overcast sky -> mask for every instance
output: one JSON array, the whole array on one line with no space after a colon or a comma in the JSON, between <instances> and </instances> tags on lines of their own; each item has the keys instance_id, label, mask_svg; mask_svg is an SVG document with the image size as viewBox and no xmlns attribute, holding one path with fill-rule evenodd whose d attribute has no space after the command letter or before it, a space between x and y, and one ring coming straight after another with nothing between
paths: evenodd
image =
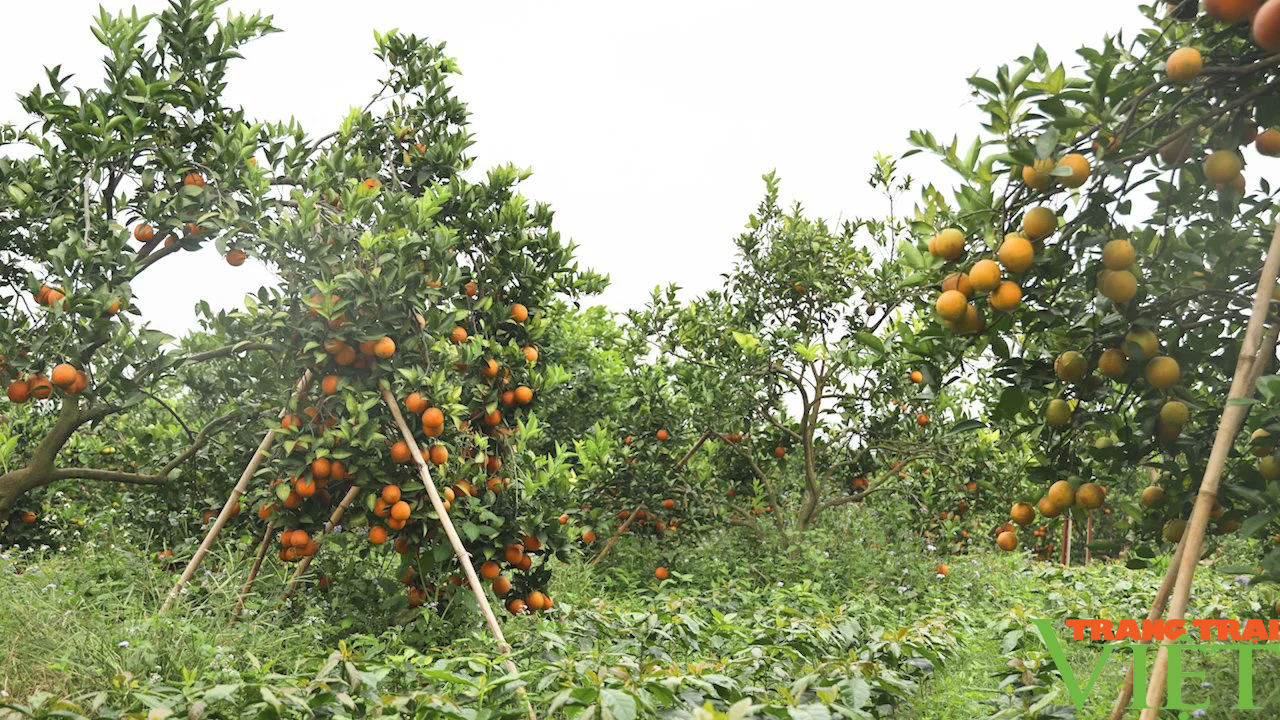
<instances>
[{"instance_id":1,"label":"overcast sky","mask_svg":"<svg viewBox=\"0 0 1280 720\"><path fill-rule=\"evenodd\" d=\"M455 86L470 107L480 166L509 161L535 170L525 194L556 207L559 229L579 245L581 263L612 276L612 285L598 301L618 310L643 304L655 285L674 281L692 293L717 286L732 257L732 242L762 194L761 174L777 169L785 196L830 219L878 214L885 209L865 184L875 153L901 154L911 128L928 128L940 137L973 137L979 119L964 78L1029 52L1038 41L1055 58L1074 64L1074 49L1141 21L1135 0L1077 0L1068 6L1023 0L918 0L894 3L724 0L717 2L436 2L429 0L358 2L233 0L233 10L271 12L283 32L251 44L231 75L228 99L264 121L295 117L315 136L329 131L351 106L366 102L383 71L372 55L373 31L395 28L446 42L463 71ZM13 97L43 78L42 66L60 64L82 84L98 83L102 53L89 28L99 2L87 0L5 3L0 43L0 123L23 120ZM177 334L194 325L194 302L205 297L216 307L239 307L244 294L271 279L262 266L229 267L209 249L165 260L163 272L145 274L136 291L145 316L158 328ZM906 164L919 177L950 184L953 178L919 155ZM109 9L159 10L164 1L102 2Z\"/></svg>"}]
</instances>

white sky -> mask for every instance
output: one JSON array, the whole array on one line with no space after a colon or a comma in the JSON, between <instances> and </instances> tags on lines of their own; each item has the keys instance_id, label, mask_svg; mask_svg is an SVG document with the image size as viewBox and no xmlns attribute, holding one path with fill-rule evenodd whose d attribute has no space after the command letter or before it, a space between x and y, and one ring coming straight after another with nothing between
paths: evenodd
<instances>
[{"instance_id":1,"label":"white sky","mask_svg":"<svg viewBox=\"0 0 1280 720\"><path fill-rule=\"evenodd\" d=\"M1136 0L1078 0L1066 5L1021 0L918 0L892 3L736 0L644 3L385 0L366 2L232 0L231 9L272 13L283 32L251 44L231 75L229 103L243 105L251 117L271 121L296 116L313 135L325 134L354 105L364 104L383 70L371 55L373 30L398 29L444 41L463 69L455 87L471 108L479 166L509 161L535 170L525 194L553 204L561 233L578 243L581 263L612 276L611 288L598 300L617 310L644 304L654 286L674 281L692 293L718 286L732 259L732 242L763 193L762 173L777 168L785 196L830 219L881 214L885 208L865 183L875 153L902 153L909 130L922 127L945 139L958 132L966 142L980 129L964 78L1031 51L1038 40L1054 59L1073 64L1080 44L1096 45L1105 33L1141 26ZM5 3L0 47L0 122L23 121L13 96L36 85L46 65L61 64L85 85L98 83L101 51L89 28L99 0L43 0ZM203 297L216 307L239 307L244 294L271 280L262 266L229 267L209 249L168 259L135 288L145 316L158 328L176 334L194 326L194 303ZM908 161L906 168L928 180L950 184L954 178L922 155ZM159 10L164 1L106 2L107 9Z\"/></svg>"}]
</instances>

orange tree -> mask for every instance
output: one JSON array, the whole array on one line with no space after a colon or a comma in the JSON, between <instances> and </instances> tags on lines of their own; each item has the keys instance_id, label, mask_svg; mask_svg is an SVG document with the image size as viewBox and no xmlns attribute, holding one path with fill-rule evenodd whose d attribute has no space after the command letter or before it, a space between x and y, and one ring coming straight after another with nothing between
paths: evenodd
<instances>
[{"instance_id":1,"label":"orange tree","mask_svg":"<svg viewBox=\"0 0 1280 720\"><path fill-rule=\"evenodd\" d=\"M929 132L912 133L912 143L939 156L963 181L951 195L926 187L915 219L921 242L912 264L938 284L928 301L940 355L977 356L1001 382L986 403L989 418L1032 442L1038 453L1028 472L1038 490L1018 499L1013 519L1028 524L1061 515L1116 504L1115 531L1137 541L1135 565L1152 552L1146 540L1179 538L1218 424L1261 263L1276 220L1273 186L1258 172L1280 148L1277 60L1250 38L1248 18L1259 2L1172 6L1143 6L1150 23L1123 45L1117 36L1079 51L1081 66L1071 72L1040 49L989 76L969 79L985 118L986 133L968 145L939 143ZM1231 477L1215 513L1214 532L1260 531L1275 519L1280 497L1272 445L1261 434L1252 446L1263 460L1242 453L1231 459ZM1280 570L1280 553L1271 552L1267 567ZM1016 534L1001 540L1001 547L1015 547ZM1280 10L1272 1L1257 19ZM1257 417L1274 432L1274 419Z\"/></svg>"},{"instance_id":2,"label":"orange tree","mask_svg":"<svg viewBox=\"0 0 1280 720\"><path fill-rule=\"evenodd\" d=\"M239 342L198 352L166 351L167 336L149 328L138 316L131 285L144 272L162 272L167 256L213 244L225 250L260 235L275 206L270 197L272 174L253 163L256 148L281 169L295 166L299 135L294 128L251 123L240 109L225 105L221 98L228 64L245 42L274 30L267 17L232 14L215 23L216 1L178 1L157 16L99 14L93 31L107 51L102 86L78 90L54 67L43 85L18 99L33 121L25 127L0 126L0 143L7 149L0 161L0 234L7 238L0 250L0 366L9 404L26 406L23 434L6 473L0 476L0 522L6 520L27 492L61 480L104 481L158 487L171 483L179 467L199 455L220 434L236 430L261 409L251 403L208 408L168 459L152 455L137 467L81 466L63 452L71 438L123 417L143 403L157 403L160 386L182 366L269 347L261 342Z\"/></svg>"},{"instance_id":3,"label":"orange tree","mask_svg":"<svg viewBox=\"0 0 1280 720\"><path fill-rule=\"evenodd\" d=\"M805 532L827 510L861 500L874 493L905 488L903 468L918 460L947 458L953 446L946 436L975 428L978 423L964 419L958 408L939 404L936 391L944 370L931 361L931 347L921 344L910 321L901 318L899 310L912 296L918 274L904 272L897 243L909 237L907 226L897 221L850 221L837 228L806 217L798 206L789 211L780 207L776 177L767 175L765 198L736 242L738 256L722 287L687 303L677 300L675 287L656 292L649 307L630 314L635 329L657 352L657 363L676 380L690 405L685 435L711 431L732 460L725 463L717 496L726 498L730 520L763 534L760 519L769 514L778 533ZM871 182L893 197L911 184L896 178L892 162L880 160ZM657 428L639 427L632 434L651 443Z\"/></svg>"},{"instance_id":4,"label":"orange tree","mask_svg":"<svg viewBox=\"0 0 1280 720\"><path fill-rule=\"evenodd\" d=\"M397 552L410 604L421 605L462 583L435 513L410 469L410 450L381 401L384 386L399 401L479 574L514 613L551 607L544 593L553 556L566 557L560 502L534 502L539 493L564 495L568 455L534 452L549 445L533 410L543 389L542 338L546 325L545 312L558 298L598 290L604 279L575 267L571 247L554 231L550 207L524 199L517 188L528 172L502 165L473 181L466 107L448 87L454 64L439 45L393 33L378 37L377 54L389 67L382 91L321 142L302 173L277 172L279 184L289 189L282 210L256 243L240 248L278 268L281 287L262 291L244 311L224 317L228 332L249 334L279 345L281 374L296 378L310 372L312 383L281 419L268 423L281 431L281 452L259 472L263 480L250 492L255 513L282 526L279 556L289 562L314 555L317 535L340 497L358 493L342 524L362 528L367 552Z\"/></svg>"}]
</instances>

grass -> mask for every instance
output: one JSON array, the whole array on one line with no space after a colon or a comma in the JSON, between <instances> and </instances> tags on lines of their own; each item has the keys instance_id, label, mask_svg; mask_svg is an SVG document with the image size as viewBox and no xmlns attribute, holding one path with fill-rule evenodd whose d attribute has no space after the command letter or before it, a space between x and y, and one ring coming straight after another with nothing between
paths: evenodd
<instances>
[{"instance_id":1,"label":"grass","mask_svg":"<svg viewBox=\"0 0 1280 720\"><path fill-rule=\"evenodd\" d=\"M950 576L936 576L938 555L913 538L889 538L893 550L851 551L849 539L835 532L815 532L812 544L792 555L747 547L735 532L712 533L678 554L631 537L619 544L614 564L595 569L579 561L559 568L550 591L559 608L552 616L503 620L532 697L544 710L560 702L560 711L631 702L638 718L709 703L721 711L741 699L782 713L793 707L855 708L848 717L895 717L940 720L993 717L1005 707L1010 688L1000 687L1012 658L1032 665L1045 659L1038 637L1027 633L1027 617L1141 617L1159 576L1156 569L1135 572L1115 563L1065 570L1014 555L980 552L947 558ZM153 615L175 574L157 564L148 548L88 543L72 551L8 550L0 558L0 682L10 701L70 698L82 706L91 699L125 711L162 705L176 710L221 688L264 685L313 703L331 702L312 683L336 652L361 672L385 676L379 689L410 702L418 688L431 686L433 699L463 711L492 706L501 718L514 701L492 659L492 642L465 606L444 614L407 610L391 572L349 552L332 552L320 566L336 581L328 594L308 586L295 601L282 605L275 596L286 578L276 563L269 563L242 622L229 628L226 621L247 566L248 548L221 544L178 607L163 618ZM1199 574L1193 614L1200 616L1268 616L1270 596L1206 568ZM1225 657L1197 657L1191 670L1205 670L1207 687L1190 687L1188 697L1210 699L1212 717L1235 717L1235 664ZM1124 664L1113 658L1083 712L1058 717L1102 718L1123 677ZM1255 673L1259 705L1274 707L1280 692L1271 681L1280 665L1270 652L1257 654ZM1068 702L1050 666L1044 664L1034 697L1049 697L1049 711ZM1088 643L1066 643L1077 678L1086 677L1098 653ZM655 557L673 567L674 579L660 584L651 576ZM1034 717L1007 710L999 717Z\"/></svg>"}]
</instances>

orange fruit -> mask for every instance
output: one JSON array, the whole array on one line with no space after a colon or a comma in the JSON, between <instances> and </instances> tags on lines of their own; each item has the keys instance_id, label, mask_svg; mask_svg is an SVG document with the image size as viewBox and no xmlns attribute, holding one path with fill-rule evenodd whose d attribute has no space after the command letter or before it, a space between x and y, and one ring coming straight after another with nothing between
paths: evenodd
<instances>
[{"instance_id":1,"label":"orange fruit","mask_svg":"<svg viewBox=\"0 0 1280 720\"><path fill-rule=\"evenodd\" d=\"M949 274L944 280L941 287L942 291L956 290L963 294L966 299L971 299L974 293L974 289L967 273L961 272Z\"/></svg>"},{"instance_id":2,"label":"orange fruit","mask_svg":"<svg viewBox=\"0 0 1280 720\"><path fill-rule=\"evenodd\" d=\"M1230 184L1236 176L1240 175L1242 168L1242 160L1237 152L1230 150L1220 150L1213 153L1204 161L1203 166L1206 178L1211 182L1218 184Z\"/></svg>"},{"instance_id":3,"label":"orange fruit","mask_svg":"<svg viewBox=\"0 0 1280 720\"><path fill-rule=\"evenodd\" d=\"M526 599L526 606L532 611L541 611L547 609L548 605L547 602L548 598L542 592L534 590L530 593Z\"/></svg>"},{"instance_id":4,"label":"orange fruit","mask_svg":"<svg viewBox=\"0 0 1280 720\"><path fill-rule=\"evenodd\" d=\"M529 315L528 309L525 305L517 303L512 306L510 312L510 316L513 321L517 323L523 323L528 319Z\"/></svg>"},{"instance_id":5,"label":"orange fruit","mask_svg":"<svg viewBox=\"0 0 1280 720\"><path fill-rule=\"evenodd\" d=\"M1056 167L1056 161L1047 158L1036 161L1032 166L1024 166L1021 174L1023 182L1033 190L1042 191L1048 189L1055 178L1051 174Z\"/></svg>"},{"instance_id":6,"label":"orange fruit","mask_svg":"<svg viewBox=\"0 0 1280 720\"><path fill-rule=\"evenodd\" d=\"M669 433L664 429L660 429L655 433L655 437L660 441L665 441L669 439Z\"/></svg>"},{"instance_id":7,"label":"orange fruit","mask_svg":"<svg viewBox=\"0 0 1280 720\"><path fill-rule=\"evenodd\" d=\"M493 578L492 587L495 593L500 596L505 595L511 591L512 585L511 581L506 576L498 575Z\"/></svg>"},{"instance_id":8,"label":"orange fruit","mask_svg":"<svg viewBox=\"0 0 1280 720\"><path fill-rule=\"evenodd\" d=\"M311 466L311 470L312 476L318 479L325 479L330 477L332 467L329 459L321 457L312 461Z\"/></svg>"},{"instance_id":9,"label":"orange fruit","mask_svg":"<svg viewBox=\"0 0 1280 720\"><path fill-rule=\"evenodd\" d=\"M1263 0L1205 0L1204 7L1206 14L1220 21L1230 24L1242 23L1252 18L1259 8Z\"/></svg>"},{"instance_id":10,"label":"orange fruit","mask_svg":"<svg viewBox=\"0 0 1280 720\"><path fill-rule=\"evenodd\" d=\"M392 484L388 484L383 487L380 494L380 499L385 503L390 505L400 501L402 493L399 486Z\"/></svg>"},{"instance_id":11,"label":"orange fruit","mask_svg":"<svg viewBox=\"0 0 1280 720\"><path fill-rule=\"evenodd\" d=\"M8 385L7 392L7 396L10 401L17 404L25 403L30 397L30 388L28 383L24 381L13 381Z\"/></svg>"},{"instance_id":12,"label":"orange fruit","mask_svg":"<svg viewBox=\"0 0 1280 720\"><path fill-rule=\"evenodd\" d=\"M915 383L919 383L923 382L924 377L921 371L915 370L910 373L910 378L911 382Z\"/></svg>"},{"instance_id":13,"label":"orange fruit","mask_svg":"<svg viewBox=\"0 0 1280 720\"><path fill-rule=\"evenodd\" d=\"M1019 525L1025 526L1031 524L1035 519L1035 510L1030 504L1023 502L1019 502L1012 506L1010 515L1013 522Z\"/></svg>"},{"instance_id":14,"label":"orange fruit","mask_svg":"<svg viewBox=\"0 0 1280 720\"><path fill-rule=\"evenodd\" d=\"M315 481L307 478L298 478L294 484L294 490L301 498L309 498L315 495L318 489Z\"/></svg>"},{"instance_id":15,"label":"orange fruit","mask_svg":"<svg viewBox=\"0 0 1280 720\"><path fill-rule=\"evenodd\" d=\"M429 454L430 456L430 461L435 465L439 466L443 465L448 461L449 455L448 449L443 445L437 444L432 446Z\"/></svg>"},{"instance_id":16,"label":"orange fruit","mask_svg":"<svg viewBox=\"0 0 1280 720\"><path fill-rule=\"evenodd\" d=\"M1072 153L1063 157L1058 164L1067 166L1072 174L1057 178L1065 188L1077 188L1085 184L1091 175L1091 167L1089 161L1082 154Z\"/></svg>"},{"instance_id":17,"label":"orange fruit","mask_svg":"<svg viewBox=\"0 0 1280 720\"><path fill-rule=\"evenodd\" d=\"M1176 360L1167 356L1157 356L1147 363L1144 373L1147 380L1152 386L1161 389L1168 389L1177 384L1180 378L1180 367Z\"/></svg>"},{"instance_id":18,"label":"orange fruit","mask_svg":"<svg viewBox=\"0 0 1280 720\"><path fill-rule=\"evenodd\" d=\"M456 326L450 335L450 342L454 344L460 344L466 341L468 337L468 334L466 330L460 326Z\"/></svg>"},{"instance_id":19,"label":"orange fruit","mask_svg":"<svg viewBox=\"0 0 1280 720\"><path fill-rule=\"evenodd\" d=\"M526 359L529 364L535 364L540 356L537 348L531 345L527 345L522 348L522 351Z\"/></svg>"},{"instance_id":20,"label":"orange fruit","mask_svg":"<svg viewBox=\"0 0 1280 720\"><path fill-rule=\"evenodd\" d=\"M1269 157L1275 157L1280 156L1280 130L1272 129L1268 129L1260 132L1255 141L1255 147L1259 154Z\"/></svg>"},{"instance_id":21,"label":"orange fruit","mask_svg":"<svg viewBox=\"0 0 1280 720\"><path fill-rule=\"evenodd\" d=\"M375 356L380 359L387 359L393 356L396 350L396 343L389 337L385 336L376 341L373 348Z\"/></svg>"},{"instance_id":22,"label":"orange fruit","mask_svg":"<svg viewBox=\"0 0 1280 720\"><path fill-rule=\"evenodd\" d=\"M660 580L665 580L669 578L669 571L664 566L659 566L655 571L655 577Z\"/></svg>"},{"instance_id":23,"label":"orange fruit","mask_svg":"<svg viewBox=\"0 0 1280 720\"><path fill-rule=\"evenodd\" d=\"M989 297L989 303L993 309L1001 311L1010 311L1018 307L1021 302L1022 296L1021 288L1015 281L1006 280L1001 282L995 291Z\"/></svg>"},{"instance_id":24,"label":"orange fruit","mask_svg":"<svg viewBox=\"0 0 1280 720\"><path fill-rule=\"evenodd\" d=\"M411 511L409 504L402 500L391 504L390 516L393 520L404 521L410 517Z\"/></svg>"},{"instance_id":25,"label":"orange fruit","mask_svg":"<svg viewBox=\"0 0 1280 720\"><path fill-rule=\"evenodd\" d=\"M76 379L76 368L70 364L62 363L54 367L49 377L55 385L65 389L74 383Z\"/></svg>"},{"instance_id":26,"label":"orange fruit","mask_svg":"<svg viewBox=\"0 0 1280 720\"><path fill-rule=\"evenodd\" d=\"M500 566L495 562L491 560L487 560L480 565L479 572L480 577L487 580L494 580L500 577L501 571Z\"/></svg>"},{"instance_id":27,"label":"orange fruit","mask_svg":"<svg viewBox=\"0 0 1280 720\"><path fill-rule=\"evenodd\" d=\"M321 390L324 395L332 396L338 391L339 383L339 377L335 375L328 375L323 378L321 385Z\"/></svg>"},{"instance_id":28,"label":"orange fruit","mask_svg":"<svg viewBox=\"0 0 1280 720\"><path fill-rule=\"evenodd\" d=\"M408 445L405 441L401 440L395 442L392 446L390 451L391 459L398 464L407 464L412 460L412 455Z\"/></svg>"},{"instance_id":29,"label":"orange fruit","mask_svg":"<svg viewBox=\"0 0 1280 720\"><path fill-rule=\"evenodd\" d=\"M1043 206L1038 206L1028 210L1025 214L1022 221L1022 230L1030 240L1041 240L1053 233L1057 229L1058 219L1053 210Z\"/></svg>"},{"instance_id":30,"label":"orange fruit","mask_svg":"<svg viewBox=\"0 0 1280 720\"><path fill-rule=\"evenodd\" d=\"M956 290L949 290L942 292L935 304L935 309L938 315L945 320L957 321L964 318L968 305L968 301L962 293Z\"/></svg>"},{"instance_id":31,"label":"orange fruit","mask_svg":"<svg viewBox=\"0 0 1280 720\"><path fill-rule=\"evenodd\" d=\"M584 543L591 544L596 541L596 534L593 530L589 529L583 532L582 538Z\"/></svg>"},{"instance_id":32,"label":"orange fruit","mask_svg":"<svg viewBox=\"0 0 1280 720\"><path fill-rule=\"evenodd\" d=\"M153 239L156 233L155 228L151 225L147 223L138 224L134 229L133 234L136 240L145 243Z\"/></svg>"},{"instance_id":33,"label":"orange fruit","mask_svg":"<svg viewBox=\"0 0 1280 720\"><path fill-rule=\"evenodd\" d=\"M1114 239L1104 245L1102 255L1104 265L1107 269L1115 271L1127 270L1136 260L1136 252L1133 246L1127 239Z\"/></svg>"},{"instance_id":34,"label":"orange fruit","mask_svg":"<svg viewBox=\"0 0 1280 720\"><path fill-rule=\"evenodd\" d=\"M996 289L1000 284L1002 272L998 264L990 259L984 259L975 263L969 271L969 278L975 291L982 292L990 292Z\"/></svg>"},{"instance_id":35,"label":"orange fruit","mask_svg":"<svg viewBox=\"0 0 1280 720\"><path fill-rule=\"evenodd\" d=\"M188 186L205 187L205 179L199 172L192 172L185 175L183 182L184 186Z\"/></svg>"},{"instance_id":36,"label":"orange fruit","mask_svg":"<svg viewBox=\"0 0 1280 720\"><path fill-rule=\"evenodd\" d=\"M242 249L234 248L228 251L225 257L226 262L233 267L238 267L244 264L247 257L246 253Z\"/></svg>"},{"instance_id":37,"label":"orange fruit","mask_svg":"<svg viewBox=\"0 0 1280 720\"><path fill-rule=\"evenodd\" d=\"M370 528L368 536L369 540L372 544L379 545L384 544L388 536L387 529L381 526L376 525Z\"/></svg>"},{"instance_id":38,"label":"orange fruit","mask_svg":"<svg viewBox=\"0 0 1280 720\"><path fill-rule=\"evenodd\" d=\"M559 524L564 525L568 523L571 517L566 513L563 514L558 517Z\"/></svg>"},{"instance_id":39,"label":"orange fruit","mask_svg":"<svg viewBox=\"0 0 1280 720\"><path fill-rule=\"evenodd\" d=\"M527 405L533 400L533 392L531 388L521 385L514 390L514 399L517 404L522 405Z\"/></svg>"},{"instance_id":40,"label":"orange fruit","mask_svg":"<svg viewBox=\"0 0 1280 720\"><path fill-rule=\"evenodd\" d=\"M38 400L42 400L47 398L52 394L53 387L49 380L43 376L39 375L33 375L27 380L30 388L30 396Z\"/></svg>"},{"instance_id":41,"label":"orange fruit","mask_svg":"<svg viewBox=\"0 0 1280 720\"><path fill-rule=\"evenodd\" d=\"M1267 52L1272 54L1280 52L1280 4L1273 2L1268 2L1253 16L1252 33L1255 43Z\"/></svg>"},{"instance_id":42,"label":"orange fruit","mask_svg":"<svg viewBox=\"0 0 1280 720\"><path fill-rule=\"evenodd\" d=\"M965 252L965 240L964 235L960 230L953 228L946 228L933 238L932 243L936 251L936 255L947 260L956 260Z\"/></svg>"},{"instance_id":43,"label":"orange fruit","mask_svg":"<svg viewBox=\"0 0 1280 720\"><path fill-rule=\"evenodd\" d=\"M1011 531L1006 531L999 534L997 538L997 544L1000 549L1006 551L1012 551L1016 549L1018 545L1018 539L1015 533Z\"/></svg>"},{"instance_id":44,"label":"orange fruit","mask_svg":"<svg viewBox=\"0 0 1280 720\"><path fill-rule=\"evenodd\" d=\"M1187 84L1193 81L1202 72L1204 64L1202 55L1199 50L1191 47L1182 47L1172 53L1166 61L1166 73L1170 81L1180 84Z\"/></svg>"},{"instance_id":45,"label":"orange fruit","mask_svg":"<svg viewBox=\"0 0 1280 720\"><path fill-rule=\"evenodd\" d=\"M427 410L428 406L426 401L419 393L415 392L407 396L404 401L405 408L408 412L421 415Z\"/></svg>"},{"instance_id":46,"label":"orange fruit","mask_svg":"<svg viewBox=\"0 0 1280 720\"><path fill-rule=\"evenodd\" d=\"M1011 272L1022 272L1030 268L1034 261L1035 256L1034 247L1028 239L1019 235L1011 234L1006 236L998 250L998 256L1001 264Z\"/></svg>"},{"instance_id":47,"label":"orange fruit","mask_svg":"<svg viewBox=\"0 0 1280 720\"><path fill-rule=\"evenodd\" d=\"M1123 351L1113 348L1104 351L1100 357L1098 363L1099 371L1108 377L1114 379L1119 379L1125 374L1128 360Z\"/></svg>"},{"instance_id":48,"label":"orange fruit","mask_svg":"<svg viewBox=\"0 0 1280 720\"><path fill-rule=\"evenodd\" d=\"M507 603L506 608L511 615L519 615L527 613L527 606L524 600L517 598L511 600Z\"/></svg>"}]
</instances>

